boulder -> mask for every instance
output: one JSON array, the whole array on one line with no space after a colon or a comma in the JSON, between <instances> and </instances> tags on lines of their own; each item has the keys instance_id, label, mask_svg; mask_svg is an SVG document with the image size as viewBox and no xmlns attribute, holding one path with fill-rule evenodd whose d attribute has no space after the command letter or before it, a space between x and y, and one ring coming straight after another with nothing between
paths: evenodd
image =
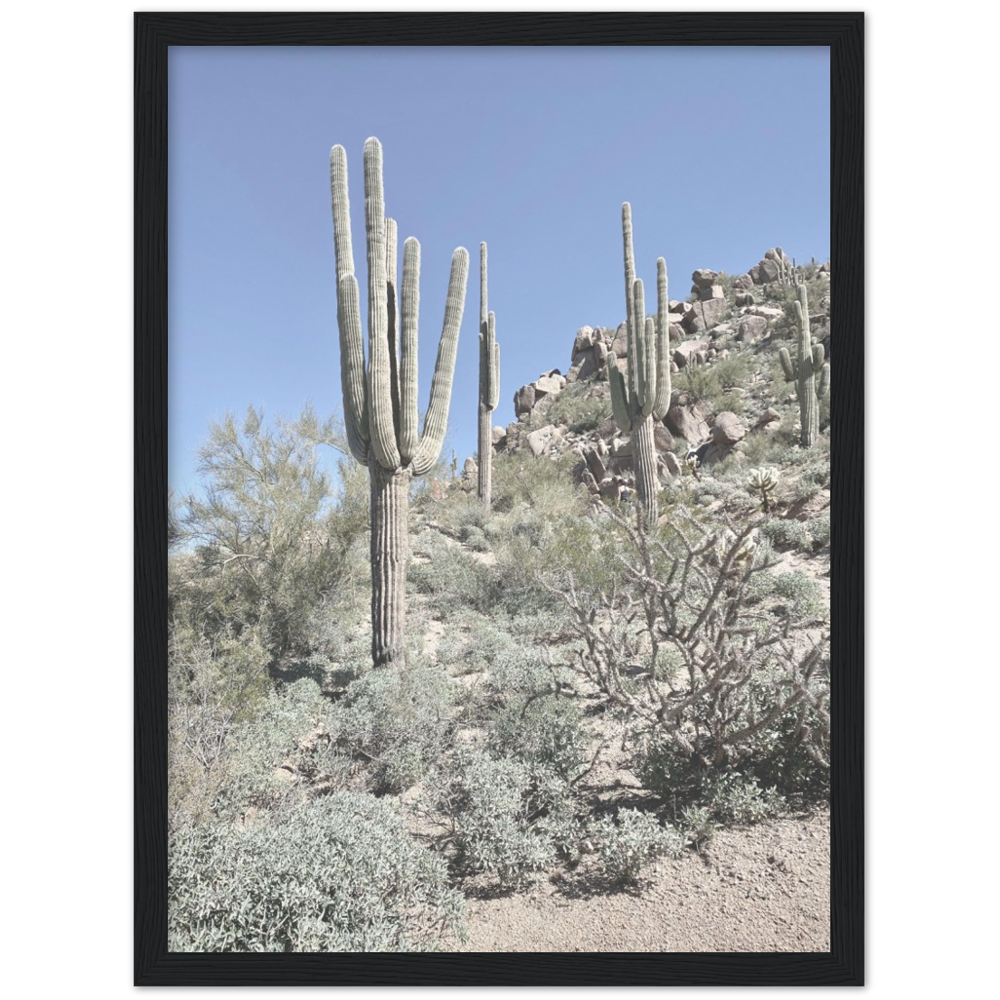
<instances>
[{"instance_id":1,"label":"boulder","mask_svg":"<svg viewBox=\"0 0 1000 1000\"><path fill-rule=\"evenodd\" d=\"M627 340L627 323L623 322L617 329L610 348L615 355L620 358L626 358L628 347Z\"/></svg>"},{"instance_id":2,"label":"boulder","mask_svg":"<svg viewBox=\"0 0 1000 1000\"><path fill-rule=\"evenodd\" d=\"M756 265L748 270L748 274L751 278L754 284L761 284L763 283L761 279L759 266Z\"/></svg>"},{"instance_id":3,"label":"boulder","mask_svg":"<svg viewBox=\"0 0 1000 1000\"><path fill-rule=\"evenodd\" d=\"M550 424L529 433L527 437L527 445L533 457L537 458L545 454L549 447L563 436L564 429Z\"/></svg>"},{"instance_id":4,"label":"boulder","mask_svg":"<svg viewBox=\"0 0 1000 1000\"><path fill-rule=\"evenodd\" d=\"M501 426L494 426L491 433L492 437L492 444L496 446L506 439L507 431Z\"/></svg>"},{"instance_id":5,"label":"boulder","mask_svg":"<svg viewBox=\"0 0 1000 1000\"><path fill-rule=\"evenodd\" d=\"M674 439L667 427L660 421L654 422L654 441L657 452L672 452L674 447Z\"/></svg>"},{"instance_id":6,"label":"boulder","mask_svg":"<svg viewBox=\"0 0 1000 1000\"><path fill-rule=\"evenodd\" d=\"M707 288L713 285L717 276L717 272L707 269L698 269L693 272L692 277L692 281L697 289Z\"/></svg>"},{"instance_id":7,"label":"boulder","mask_svg":"<svg viewBox=\"0 0 1000 1000\"><path fill-rule=\"evenodd\" d=\"M588 326L583 326L577 332L573 350L574 356L577 352L586 350L592 347L594 342L594 329Z\"/></svg>"},{"instance_id":8,"label":"boulder","mask_svg":"<svg viewBox=\"0 0 1000 1000\"><path fill-rule=\"evenodd\" d=\"M529 415L536 401L535 388L531 385L525 385L516 391L513 398L515 415L518 417Z\"/></svg>"},{"instance_id":9,"label":"boulder","mask_svg":"<svg viewBox=\"0 0 1000 1000\"><path fill-rule=\"evenodd\" d=\"M778 307L768 306L755 306L752 311L752 315L761 316L768 320L777 320L783 317L784 313L782 309Z\"/></svg>"},{"instance_id":10,"label":"boulder","mask_svg":"<svg viewBox=\"0 0 1000 1000\"><path fill-rule=\"evenodd\" d=\"M672 396L672 401L665 420L666 425L672 434L681 437L692 447L709 437L710 431L708 419L711 415L711 409L707 403L686 392L675 392Z\"/></svg>"},{"instance_id":11,"label":"boulder","mask_svg":"<svg viewBox=\"0 0 1000 1000\"><path fill-rule=\"evenodd\" d=\"M738 275L733 281L732 284L733 289L737 291L747 291L753 288L754 282L753 278L748 274Z\"/></svg>"},{"instance_id":12,"label":"boulder","mask_svg":"<svg viewBox=\"0 0 1000 1000\"><path fill-rule=\"evenodd\" d=\"M749 292L741 291L736 294L734 300L737 307L753 306L755 301L753 294Z\"/></svg>"},{"instance_id":13,"label":"boulder","mask_svg":"<svg viewBox=\"0 0 1000 1000\"><path fill-rule=\"evenodd\" d=\"M574 353L574 367L569 371L573 376L572 381L581 381L586 379L592 375L596 370L595 352L593 348ZM566 379L569 380L569 374Z\"/></svg>"},{"instance_id":14,"label":"boulder","mask_svg":"<svg viewBox=\"0 0 1000 1000\"><path fill-rule=\"evenodd\" d=\"M679 323L670 322L669 325L669 339L673 342L679 342L683 340L686 334L683 326Z\"/></svg>"},{"instance_id":15,"label":"boulder","mask_svg":"<svg viewBox=\"0 0 1000 1000\"><path fill-rule=\"evenodd\" d=\"M666 471L670 476L675 477L681 475L681 469L679 461L676 455L673 451L667 451L660 454L660 459Z\"/></svg>"},{"instance_id":16,"label":"boulder","mask_svg":"<svg viewBox=\"0 0 1000 1000\"><path fill-rule=\"evenodd\" d=\"M760 277L760 283L765 284L777 281L780 273L777 261L772 259L763 259L758 266Z\"/></svg>"},{"instance_id":17,"label":"boulder","mask_svg":"<svg viewBox=\"0 0 1000 1000\"><path fill-rule=\"evenodd\" d=\"M713 285L708 288L700 290L700 300L705 301L713 299L724 298L724 291L722 285Z\"/></svg>"},{"instance_id":18,"label":"boulder","mask_svg":"<svg viewBox=\"0 0 1000 1000\"><path fill-rule=\"evenodd\" d=\"M715 298L704 301L700 301L692 304L692 310L685 315L684 324L689 333L694 334L701 333L719 324L724 318L728 310L728 305L725 298Z\"/></svg>"},{"instance_id":19,"label":"boulder","mask_svg":"<svg viewBox=\"0 0 1000 1000\"><path fill-rule=\"evenodd\" d=\"M685 341L678 345L672 352L672 359L679 369L685 367L689 362L692 356L701 351L707 350L709 344L707 340L703 339L694 339Z\"/></svg>"},{"instance_id":20,"label":"boulder","mask_svg":"<svg viewBox=\"0 0 1000 1000\"><path fill-rule=\"evenodd\" d=\"M737 332L736 339L738 341L750 344L758 342L767 330L768 324L767 317L756 316L747 316L740 321Z\"/></svg>"},{"instance_id":21,"label":"boulder","mask_svg":"<svg viewBox=\"0 0 1000 1000\"><path fill-rule=\"evenodd\" d=\"M599 488L598 483L590 471L585 469L582 474L581 479L581 483L592 493L599 493Z\"/></svg>"},{"instance_id":22,"label":"boulder","mask_svg":"<svg viewBox=\"0 0 1000 1000\"><path fill-rule=\"evenodd\" d=\"M548 394L558 394L561 390L565 383L565 378L560 375L558 376L543 375L537 380L533 384L536 399L541 396Z\"/></svg>"},{"instance_id":23,"label":"boulder","mask_svg":"<svg viewBox=\"0 0 1000 1000\"><path fill-rule=\"evenodd\" d=\"M725 446L731 446L742 440L747 435L747 430L736 415L728 410L717 415L711 430L711 436L714 443Z\"/></svg>"},{"instance_id":24,"label":"boulder","mask_svg":"<svg viewBox=\"0 0 1000 1000\"><path fill-rule=\"evenodd\" d=\"M585 460L589 471L597 483L601 482L607 474L607 470L600 456L595 449L587 449L584 454Z\"/></svg>"},{"instance_id":25,"label":"boulder","mask_svg":"<svg viewBox=\"0 0 1000 1000\"><path fill-rule=\"evenodd\" d=\"M765 427L776 422L780 422L781 418L780 414L774 407L770 407L761 414L756 423L756 427L761 428Z\"/></svg>"}]
</instances>

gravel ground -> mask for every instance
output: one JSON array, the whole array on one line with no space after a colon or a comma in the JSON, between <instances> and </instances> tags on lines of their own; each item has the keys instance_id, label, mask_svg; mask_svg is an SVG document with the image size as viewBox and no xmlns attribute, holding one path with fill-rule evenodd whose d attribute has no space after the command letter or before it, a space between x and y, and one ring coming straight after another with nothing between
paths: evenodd
<instances>
[{"instance_id":1,"label":"gravel ground","mask_svg":"<svg viewBox=\"0 0 1000 1000\"><path fill-rule=\"evenodd\" d=\"M823 810L812 815L769 822L751 828L720 830L702 856L692 853L677 861L663 859L643 872L643 882L631 889L620 889L604 883L589 857L574 872L562 872L529 890L498 896L488 880L465 886L470 898L467 907L468 942L453 950L465 952L603 952L824 952L830 949L829 814Z\"/></svg>"}]
</instances>

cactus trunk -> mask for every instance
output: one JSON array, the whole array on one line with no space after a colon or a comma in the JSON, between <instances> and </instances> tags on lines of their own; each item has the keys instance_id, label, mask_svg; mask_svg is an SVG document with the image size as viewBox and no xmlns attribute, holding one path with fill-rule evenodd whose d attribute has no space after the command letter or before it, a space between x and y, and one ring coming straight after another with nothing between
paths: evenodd
<instances>
[{"instance_id":1,"label":"cactus trunk","mask_svg":"<svg viewBox=\"0 0 1000 1000\"><path fill-rule=\"evenodd\" d=\"M657 459L652 416L641 417L634 425L631 434L632 452L637 495L642 525L655 525L658 515L658 490Z\"/></svg>"},{"instance_id":2,"label":"cactus trunk","mask_svg":"<svg viewBox=\"0 0 1000 1000\"><path fill-rule=\"evenodd\" d=\"M481 245L480 304L480 356L478 424L478 496L489 510L491 503L492 447L492 413L497 404L499 396L499 349L495 337L495 315L488 310L487 266L487 245L484 241Z\"/></svg>"},{"instance_id":3,"label":"cactus trunk","mask_svg":"<svg viewBox=\"0 0 1000 1000\"><path fill-rule=\"evenodd\" d=\"M408 550L408 497L411 472L409 467L386 470L371 453L368 464L369 469L372 524L370 550L372 578L372 658L374 667L405 663L405 644L406 585Z\"/></svg>"},{"instance_id":4,"label":"cactus trunk","mask_svg":"<svg viewBox=\"0 0 1000 1000\"><path fill-rule=\"evenodd\" d=\"M478 473L478 495L488 509L491 505L492 445L492 412L480 402L478 418L478 452L479 456Z\"/></svg>"},{"instance_id":5,"label":"cactus trunk","mask_svg":"<svg viewBox=\"0 0 1000 1000\"><path fill-rule=\"evenodd\" d=\"M800 410L801 434L801 446L810 447L814 445L817 439L819 431L819 409L815 383L815 377L809 365L802 365L796 387Z\"/></svg>"}]
</instances>

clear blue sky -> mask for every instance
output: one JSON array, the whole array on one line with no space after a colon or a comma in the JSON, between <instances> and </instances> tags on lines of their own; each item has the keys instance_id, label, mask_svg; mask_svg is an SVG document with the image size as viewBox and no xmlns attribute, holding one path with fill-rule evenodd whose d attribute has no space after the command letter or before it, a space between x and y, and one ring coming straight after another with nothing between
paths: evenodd
<instances>
[{"instance_id":1,"label":"clear blue sky","mask_svg":"<svg viewBox=\"0 0 1000 1000\"><path fill-rule=\"evenodd\" d=\"M364 295L365 277L362 150L367 136L378 136L384 151L386 210L399 223L399 240L414 236L421 242L420 408L426 407L441 326L451 253L459 244L469 249L471 266L444 456L454 449L461 460L476 450L480 241L489 244L489 294L502 355L501 397L493 423L513 420L512 392L545 369L568 369L574 333L582 324L615 326L624 316L620 204L632 202L637 273L652 291L657 256L667 259L671 298L686 298L695 267L742 273L775 244L800 260L829 255L829 60L826 48L386 48L175 47L170 49L169 138L169 482L180 493L196 487L196 453L212 421L253 403L272 417L296 417L308 400L321 416L341 408L328 154L336 142L347 149L356 267Z\"/></svg>"}]
</instances>

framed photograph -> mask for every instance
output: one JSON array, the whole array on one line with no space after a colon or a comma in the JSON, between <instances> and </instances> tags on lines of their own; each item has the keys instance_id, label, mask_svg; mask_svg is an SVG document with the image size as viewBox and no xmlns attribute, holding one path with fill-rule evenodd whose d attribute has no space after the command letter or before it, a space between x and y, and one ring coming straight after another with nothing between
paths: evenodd
<instances>
[{"instance_id":1,"label":"framed photograph","mask_svg":"<svg viewBox=\"0 0 1000 1000\"><path fill-rule=\"evenodd\" d=\"M863 14L135 14L135 985L863 985Z\"/></svg>"}]
</instances>

